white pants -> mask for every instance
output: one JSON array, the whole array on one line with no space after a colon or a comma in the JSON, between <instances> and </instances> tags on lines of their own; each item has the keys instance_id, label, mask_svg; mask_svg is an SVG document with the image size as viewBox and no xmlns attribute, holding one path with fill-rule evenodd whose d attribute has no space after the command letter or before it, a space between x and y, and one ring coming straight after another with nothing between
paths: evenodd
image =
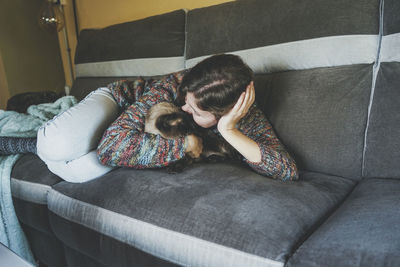
<instances>
[{"instance_id":1,"label":"white pants","mask_svg":"<svg viewBox=\"0 0 400 267\"><path fill-rule=\"evenodd\" d=\"M113 167L105 166L101 164L96 155L96 148L105 130L119 115L119 107L108 88L103 87L92 92L84 99L76 105L56 116L51 120L47 122L38 130L37 141L37 154L47 165L50 171L67 181L72 182L79 183L88 181L103 175L113 169Z\"/></svg>"}]
</instances>

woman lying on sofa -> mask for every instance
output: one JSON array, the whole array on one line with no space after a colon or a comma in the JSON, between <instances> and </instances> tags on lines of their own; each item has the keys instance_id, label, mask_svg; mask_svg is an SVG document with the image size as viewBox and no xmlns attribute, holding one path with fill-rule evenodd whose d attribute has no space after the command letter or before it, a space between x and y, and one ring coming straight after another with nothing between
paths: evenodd
<instances>
[{"instance_id":1,"label":"woman lying on sofa","mask_svg":"<svg viewBox=\"0 0 400 267\"><path fill-rule=\"evenodd\" d=\"M198 125L205 128L215 127L222 137L243 156L243 161L258 173L275 179L286 180L298 180L298 173L295 162L277 138L269 122L254 103L255 93L253 82L253 72L238 56L223 54L210 57L199 63L191 69L170 74L154 80L137 79L133 81L122 80L112 83L106 88L100 88L94 91L78 104L61 114L39 129L38 134L37 151L40 158L45 161L50 171L70 182L84 182L98 177L118 166L137 168L151 168L167 166L181 159L188 153L195 157L199 157L202 151L202 140L194 134L180 138L166 139L158 135L144 133L144 124L147 111L154 105L161 102L185 102L181 109L190 114Z\"/></svg>"}]
</instances>

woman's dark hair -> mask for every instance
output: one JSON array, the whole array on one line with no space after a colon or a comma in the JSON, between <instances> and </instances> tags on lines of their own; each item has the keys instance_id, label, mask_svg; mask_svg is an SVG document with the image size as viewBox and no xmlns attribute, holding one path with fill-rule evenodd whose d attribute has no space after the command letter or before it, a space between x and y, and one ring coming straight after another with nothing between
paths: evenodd
<instances>
[{"instance_id":1,"label":"woman's dark hair","mask_svg":"<svg viewBox=\"0 0 400 267\"><path fill-rule=\"evenodd\" d=\"M197 106L202 110L211 112L218 119L230 110L235 104L242 93L253 79L253 72L249 66L238 56L230 54L218 54L205 59L196 65L186 73L178 89L178 100L179 104L184 104L184 98L188 92L193 93L197 101Z\"/></svg>"}]
</instances>

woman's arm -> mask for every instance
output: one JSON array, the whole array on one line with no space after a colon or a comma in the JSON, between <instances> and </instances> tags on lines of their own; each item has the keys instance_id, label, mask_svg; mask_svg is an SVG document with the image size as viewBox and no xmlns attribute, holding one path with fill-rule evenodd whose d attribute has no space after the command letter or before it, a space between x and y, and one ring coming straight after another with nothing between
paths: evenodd
<instances>
[{"instance_id":1,"label":"woman's arm","mask_svg":"<svg viewBox=\"0 0 400 267\"><path fill-rule=\"evenodd\" d=\"M245 93L243 93L235 105L229 113L222 117L218 123L218 129L223 137L236 149L242 154L247 164L259 173L275 179L286 180L298 180L298 171L295 162L283 146L276 136L271 126L261 111L256 108L253 104L255 95L253 82L247 88ZM240 128L236 128L238 124Z\"/></svg>"},{"instance_id":2,"label":"woman's arm","mask_svg":"<svg viewBox=\"0 0 400 267\"><path fill-rule=\"evenodd\" d=\"M252 121L251 127L242 125L240 128L244 134L256 142L261 152L261 160L257 162L245 158L245 162L253 169L257 172L275 179L286 181L293 180L298 180L299 176L296 164L294 160L284 147L273 131L272 127L260 110L255 108L254 113L258 113Z\"/></svg>"},{"instance_id":3,"label":"woman's arm","mask_svg":"<svg viewBox=\"0 0 400 267\"><path fill-rule=\"evenodd\" d=\"M228 141L240 154L249 161L252 162L256 163L260 163L262 158L261 153L261 151L257 143L253 140L242 133L237 129L231 129L233 130L229 130L220 132L224 139Z\"/></svg>"},{"instance_id":4,"label":"woman's arm","mask_svg":"<svg viewBox=\"0 0 400 267\"><path fill-rule=\"evenodd\" d=\"M144 133L144 118L140 113L141 107L133 104L106 130L97 148L97 155L102 164L110 166L123 166L137 168L149 168L166 166L184 156L185 146L185 142L184 138L170 139L165 139L158 135Z\"/></svg>"},{"instance_id":5,"label":"woman's arm","mask_svg":"<svg viewBox=\"0 0 400 267\"><path fill-rule=\"evenodd\" d=\"M142 95L146 93L146 88L150 87L154 87L159 88L163 87L165 93L167 93L172 99L176 99L177 87L181 82L184 75L188 70L184 70L165 75L156 80L152 79L145 79L142 77L137 78L131 81L129 80L119 80L111 83L107 85L111 92L114 98L120 107L124 110L134 103L136 101L140 99Z\"/></svg>"},{"instance_id":6,"label":"woman's arm","mask_svg":"<svg viewBox=\"0 0 400 267\"><path fill-rule=\"evenodd\" d=\"M239 98L237 102L234 106L229 113L220 118L218 122L218 129L221 134L227 142L228 142L240 153L248 160L254 162L261 162L261 152L259 147L256 142L239 131L236 127L237 123L247 114L255 99L255 91L253 81L250 84L242 94Z\"/></svg>"},{"instance_id":7,"label":"woman's arm","mask_svg":"<svg viewBox=\"0 0 400 267\"><path fill-rule=\"evenodd\" d=\"M141 77L140 77L132 81L126 80L119 80L111 83L107 85L111 92L114 98L120 107L124 110L135 102L143 93L146 83L150 82L149 80L147 81Z\"/></svg>"},{"instance_id":8,"label":"woman's arm","mask_svg":"<svg viewBox=\"0 0 400 267\"><path fill-rule=\"evenodd\" d=\"M148 168L165 166L183 157L185 153L186 145L185 138L165 139L160 136L144 133L144 128L145 116L150 107L162 101L172 102L176 95L176 89L179 83L179 74L174 73L170 75L165 76L161 79L152 81L147 84L143 94L139 100L129 106L109 127L105 132L97 148L97 155L102 164L112 166L126 166L136 168ZM117 82L115 88L114 92L122 92L121 88L122 82ZM128 87L133 84L128 83L125 91L131 94L135 88Z\"/></svg>"}]
</instances>

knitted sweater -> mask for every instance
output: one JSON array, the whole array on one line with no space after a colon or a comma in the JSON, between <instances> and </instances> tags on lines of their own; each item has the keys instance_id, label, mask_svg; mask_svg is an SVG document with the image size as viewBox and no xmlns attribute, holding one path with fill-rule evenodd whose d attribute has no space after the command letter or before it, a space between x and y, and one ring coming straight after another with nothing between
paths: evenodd
<instances>
[{"instance_id":1,"label":"knitted sweater","mask_svg":"<svg viewBox=\"0 0 400 267\"><path fill-rule=\"evenodd\" d=\"M122 80L109 84L108 87L111 91L113 96L122 110L122 114L113 122L105 132L97 148L97 155L102 164L112 166L123 166L141 169L148 168L164 167L184 157L187 144L185 138L166 139L158 135L149 134L144 132L145 117L151 106L164 101L173 102L177 96L177 89L186 71L182 71L163 76L155 80L140 78L133 81ZM275 179L286 180L298 180L298 173L296 164L276 136L270 124L262 112L253 104L246 116L239 121L237 128L244 134L256 142L260 148L262 159L260 163L251 162L243 157L243 161L258 173ZM212 131L218 132L215 126Z\"/></svg>"}]
</instances>

